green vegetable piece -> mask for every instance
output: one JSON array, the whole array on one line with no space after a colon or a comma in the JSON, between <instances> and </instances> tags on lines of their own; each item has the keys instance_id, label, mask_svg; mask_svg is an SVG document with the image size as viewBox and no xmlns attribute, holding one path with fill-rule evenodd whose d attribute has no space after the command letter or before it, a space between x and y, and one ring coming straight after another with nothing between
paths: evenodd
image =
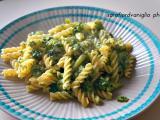
<instances>
[{"instance_id":1,"label":"green vegetable piece","mask_svg":"<svg viewBox=\"0 0 160 120\"><path fill-rule=\"evenodd\" d=\"M50 40L54 38L53 37L48 35L45 35L43 38L43 39L45 42Z\"/></svg>"},{"instance_id":2,"label":"green vegetable piece","mask_svg":"<svg viewBox=\"0 0 160 120\"><path fill-rule=\"evenodd\" d=\"M109 81L109 77L105 77L104 79L104 77L100 77L97 81L96 79L95 86L95 87L99 89L100 90L105 90L103 91L109 90L107 89L111 86L111 82Z\"/></svg>"},{"instance_id":3,"label":"green vegetable piece","mask_svg":"<svg viewBox=\"0 0 160 120\"><path fill-rule=\"evenodd\" d=\"M80 55L78 59L76 61L73 67L73 70L75 70L86 60L87 56L88 55L83 54L81 55Z\"/></svg>"},{"instance_id":4,"label":"green vegetable piece","mask_svg":"<svg viewBox=\"0 0 160 120\"><path fill-rule=\"evenodd\" d=\"M38 50L32 50L31 54L33 55L31 56L37 60L41 60L42 56L42 52Z\"/></svg>"},{"instance_id":5,"label":"green vegetable piece","mask_svg":"<svg viewBox=\"0 0 160 120\"><path fill-rule=\"evenodd\" d=\"M100 20L96 20L95 22L96 26L96 29L99 30L103 29L104 28L102 22Z\"/></svg>"},{"instance_id":6,"label":"green vegetable piece","mask_svg":"<svg viewBox=\"0 0 160 120\"><path fill-rule=\"evenodd\" d=\"M91 92L93 90L93 86L91 82L87 80L88 81L86 81L83 83L82 83L81 87L84 92Z\"/></svg>"},{"instance_id":7,"label":"green vegetable piece","mask_svg":"<svg viewBox=\"0 0 160 120\"><path fill-rule=\"evenodd\" d=\"M41 74L45 72L45 71L44 67L43 67L39 65L35 65L33 66L31 71L32 75L37 77L41 75Z\"/></svg>"},{"instance_id":8,"label":"green vegetable piece","mask_svg":"<svg viewBox=\"0 0 160 120\"><path fill-rule=\"evenodd\" d=\"M49 88L49 92L53 92L53 93L58 91L59 89L56 83L52 83L54 84L51 84Z\"/></svg>"},{"instance_id":9,"label":"green vegetable piece","mask_svg":"<svg viewBox=\"0 0 160 120\"><path fill-rule=\"evenodd\" d=\"M118 96L117 99L118 102L128 102L129 100L130 99L124 96Z\"/></svg>"},{"instance_id":10,"label":"green vegetable piece","mask_svg":"<svg viewBox=\"0 0 160 120\"><path fill-rule=\"evenodd\" d=\"M70 24L71 22L72 21L68 18L66 18L65 21L66 24Z\"/></svg>"},{"instance_id":11,"label":"green vegetable piece","mask_svg":"<svg viewBox=\"0 0 160 120\"><path fill-rule=\"evenodd\" d=\"M125 67L126 68L128 64L128 53L126 52L120 52L118 55L118 57L119 65L122 71L124 71Z\"/></svg>"}]
</instances>

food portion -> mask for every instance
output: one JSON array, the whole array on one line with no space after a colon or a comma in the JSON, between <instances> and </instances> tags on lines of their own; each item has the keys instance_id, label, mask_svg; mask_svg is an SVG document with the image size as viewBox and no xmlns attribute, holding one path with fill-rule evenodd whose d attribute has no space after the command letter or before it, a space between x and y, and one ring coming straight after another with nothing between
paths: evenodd
<instances>
[{"instance_id":1,"label":"food portion","mask_svg":"<svg viewBox=\"0 0 160 120\"><path fill-rule=\"evenodd\" d=\"M97 20L85 23L81 22L72 22L68 19L66 19L64 24L58 25L48 31L48 34L41 31L33 32L29 33L26 41L21 42L18 47L14 47L6 48L2 49L1 57L5 63L10 64L12 68L3 70L2 73L5 79L12 80L18 79L19 80L24 80L26 84L26 90L29 92L40 91L44 92L50 96L50 100L54 101L67 100L77 99L84 107L86 107L93 103L98 105L103 103L103 99L112 100L113 92L122 86L123 78L129 79L131 78L133 71L135 67L136 60L135 56L131 54L133 47L130 43L124 43L121 38L116 38L110 33L105 29L101 21ZM126 98L119 97L119 101L126 101Z\"/></svg>"}]
</instances>

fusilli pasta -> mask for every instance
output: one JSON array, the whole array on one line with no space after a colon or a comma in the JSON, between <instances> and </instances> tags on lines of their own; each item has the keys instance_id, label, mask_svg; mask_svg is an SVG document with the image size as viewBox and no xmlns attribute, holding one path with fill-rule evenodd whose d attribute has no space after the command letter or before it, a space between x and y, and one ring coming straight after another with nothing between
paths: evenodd
<instances>
[{"instance_id":1,"label":"fusilli pasta","mask_svg":"<svg viewBox=\"0 0 160 120\"><path fill-rule=\"evenodd\" d=\"M113 91L117 89L122 86L123 78L131 78L136 62L136 57L132 55L133 47L130 42L124 43L121 38L116 38L108 31L104 27L101 21L97 20L89 22L71 22L68 18L64 24L58 25L50 29L46 34L42 31L38 31L29 33L26 41L21 42L18 47L14 47L6 48L2 49L1 55L1 59L6 63L11 65L12 69L6 69L2 71L2 75L3 75L5 79L19 79L24 80L26 85L26 89L28 92L41 91L50 96L50 100L55 101L76 99L85 107L89 106L91 102L92 103L97 105L101 104L103 99L112 99Z\"/></svg>"}]
</instances>

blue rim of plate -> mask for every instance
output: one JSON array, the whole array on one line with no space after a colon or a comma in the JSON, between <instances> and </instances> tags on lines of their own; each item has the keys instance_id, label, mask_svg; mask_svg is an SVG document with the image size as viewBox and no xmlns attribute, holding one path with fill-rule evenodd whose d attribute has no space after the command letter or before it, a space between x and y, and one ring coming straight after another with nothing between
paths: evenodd
<instances>
[{"instance_id":1,"label":"blue rim of plate","mask_svg":"<svg viewBox=\"0 0 160 120\"><path fill-rule=\"evenodd\" d=\"M0 34L4 34L2 33L16 23L26 18L36 14L50 11L54 10L67 9L85 9L99 11L112 14L117 12L100 8L95 7L81 6L66 6L62 7L58 7L50 8L46 9L31 13L27 15L21 17L15 20L0 30ZM139 107L129 113L125 114L124 115L119 117L118 120L122 120L127 119L134 116L142 111L150 105L157 97L160 93L160 80L154 91L152 95L147 99L145 103L144 103ZM138 27L151 38L157 49L160 54L160 43L157 37L147 28L135 20L134 19L125 17L126 18L120 18L122 19L133 24ZM0 89L7 98L11 100L10 101L15 103L21 107L19 108L23 108L27 111L29 111L33 113L37 113L37 115L42 115L42 117L46 117L52 119L57 119L61 120L70 119L72 118L58 118L51 116L46 116L48 115L38 113L32 110L30 110L24 106L19 104L18 102L11 98L5 90L2 85L0 85ZM7 112L8 112L14 116L18 117L19 118L30 120L34 119L32 118L28 118L28 116L24 115L22 114L24 113L17 112L8 105L7 106L4 102L0 101L0 107L6 110L7 108ZM17 31L14 35L7 38L0 46L0 50L6 45L13 36L25 28L25 27L18 29L20 31ZM147 85L138 96L141 95L143 95L149 86L150 83L152 79L152 75L150 78L151 79L147 81ZM106 113L105 115L101 115L97 117L83 118L79 118L82 119L95 119L104 118L108 115ZM135 33L133 32L135 31L130 30L131 32L135 34L135 36L142 40L141 42L143 42L145 47L148 47L141 37ZM130 105L125 105L125 106L121 108L124 108L117 111L117 112L116 112L111 113L114 114L116 113L121 110L125 109ZM87 17L100 18L97 16L85 15ZM140 97L136 97L131 103L135 103L137 99L141 98ZM119 25L127 30L129 28L125 28L125 25L121 24L119 24ZM152 66L152 68L150 72L154 72L153 69L154 66ZM79 16L84 17L83 13ZM113 21L111 22L115 23L117 22ZM153 56L151 55L153 54L149 53L151 56L149 57ZM76 14L71 14L72 16ZM41 18L40 21L42 21ZM38 21L33 21L36 22ZM150 51L149 49L148 52ZM79 120L78 118L77 120Z\"/></svg>"}]
</instances>

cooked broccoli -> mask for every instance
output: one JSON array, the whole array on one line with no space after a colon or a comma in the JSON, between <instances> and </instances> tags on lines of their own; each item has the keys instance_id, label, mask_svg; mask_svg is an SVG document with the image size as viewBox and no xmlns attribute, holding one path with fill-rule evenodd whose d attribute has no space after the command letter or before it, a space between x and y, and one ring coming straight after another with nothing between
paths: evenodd
<instances>
[{"instance_id":1,"label":"cooked broccoli","mask_svg":"<svg viewBox=\"0 0 160 120\"><path fill-rule=\"evenodd\" d=\"M32 57L38 60L40 60L42 57L42 52L38 50L32 50L31 55L32 53Z\"/></svg>"},{"instance_id":2,"label":"cooked broccoli","mask_svg":"<svg viewBox=\"0 0 160 120\"><path fill-rule=\"evenodd\" d=\"M92 81L87 81L89 80L85 81L86 82L82 83L81 87L84 92L89 92L93 90L93 86L91 82Z\"/></svg>"},{"instance_id":3,"label":"cooked broccoli","mask_svg":"<svg viewBox=\"0 0 160 120\"><path fill-rule=\"evenodd\" d=\"M53 93L58 91L59 89L57 84L55 83L54 83L50 85L49 88L49 92L53 92Z\"/></svg>"},{"instance_id":4,"label":"cooked broccoli","mask_svg":"<svg viewBox=\"0 0 160 120\"><path fill-rule=\"evenodd\" d=\"M107 90L110 85L109 77L103 78L105 77L100 77L99 80L95 81L94 85L96 86L94 87L100 90Z\"/></svg>"},{"instance_id":5,"label":"cooked broccoli","mask_svg":"<svg viewBox=\"0 0 160 120\"><path fill-rule=\"evenodd\" d=\"M118 96L117 99L118 102L128 102L129 100L130 99L124 96Z\"/></svg>"}]
</instances>

